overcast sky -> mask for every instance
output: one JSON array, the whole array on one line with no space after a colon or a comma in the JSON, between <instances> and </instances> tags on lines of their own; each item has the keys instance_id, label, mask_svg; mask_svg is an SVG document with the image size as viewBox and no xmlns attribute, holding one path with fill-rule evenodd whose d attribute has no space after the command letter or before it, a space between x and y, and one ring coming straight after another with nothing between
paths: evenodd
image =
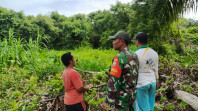
<instances>
[{"instance_id":1,"label":"overcast sky","mask_svg":"<svg viewBox=\"0 0 198 111\"><path fill-rule=\"evenodd\" d=\"M57 11L59 14L64 15L68 17L79 13L88 14L91 12L99 10L103 10L106 9L106 10L110 9L111 5L115 5L116 3L116 1L119 1L123 3L128 3L132 1L132 0L0 0L0 6L8 9L12 9L17 12L22 11L26 14L24 15L33 15L35 16L39 14L45 15L48 14L53 11ZM198 21L198 13L189 12L183 16L186 18L190 18L197 19Z\"/></svg>"}]
</instances>

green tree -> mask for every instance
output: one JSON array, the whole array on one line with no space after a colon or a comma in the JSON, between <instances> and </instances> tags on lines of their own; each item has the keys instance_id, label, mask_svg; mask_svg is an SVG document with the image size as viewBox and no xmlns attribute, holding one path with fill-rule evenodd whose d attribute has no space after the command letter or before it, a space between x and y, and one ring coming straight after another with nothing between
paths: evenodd
<instances>
[{"instance_id":1,"label":"green tree","mask_svg":"<svg viewBox=\"0 0 198 111\"><path fill-rule=\"evenodd\" d=\"M188 10L190 9L194 9L195 12L198 9L196 8L198 5L198 0L156 0L151 2L151 3L155 5L153 5L152 15L153 17L158 19L160 21L158 21L161 26L166 26L166 25L171 23L179 18L182 13L183 15L183 12Z\"/></svg>"},{"instance_id":2,"label":"green tree","mask_svg":"<svg viewBox=\"0 0 198 111\"><path fill-rule=\"evenodd\" d=\"M45 41L42 41L43 42L47 45L51 47L53 47L56 42L57 42L56 39L56 38L60 36L58 36L59 34L59 28L55 27L54 24L53 20L47 16L39 15L37 15L32 22L34 25L35 23L35 27L38 31L38 34L42 36L43 37ZM46 42L47 39L48 42Z\"/></svg>"},{"instance_id":3,"label":"green tree","mask_svg":"<svg viewBox=\"0 0 198 111\"><path fill-rule=\"evenodd\" d=\"M88 15L88 23L89 21L91 25L91 29L88 34L89 38L89 42L93 45L94 48L102 47L100 48L110 48L112 45L111 41L108 38L109 36L114 34L118 31L120 30L127 31L130 20L130 5L128 4L122 4L121 2L117 2L116 5L112 6L110 10L106 10L93 12Z\"/></svg>"},{"instance_id":4,"label":"green tree","mask_svg":"<svg viewBox=\"0 0 198 111\"><path fill-rule=\"evenodd\" d=\"M63 28L62 27L61 23L65 21L66 19L67 21L67 17L63 16L65 15L60 15L59 13L55 11L56 12L51 12L50 17L52 20L53 18L54 26L55 26L59 28Z\"/></svg>"},{"instance_id":5,"label":"green tree","mask_svg":"<svg viewBox=\"0 0 198 111\"><path fill-rule=\"evenodd\" d=\"M76 19L72 17L71 18L66 21L65 21L62 23L63 27L62 29L63 37L61 37L61 41L63 42L58 43L59 46L63 46L65 48L74 48L80 46L83 41L87 41L88 37L87 39L88 25L87 27L86 22L82 21L85 19L81 20L82 19Z\"/></svg>"},{"instance_id":6,"label":"green tree","mask_svg":"<svg viewBox=\"0 0 198 111\"><path fill-rule=\"evenodd\" d=\"M115 5L110 8L110 12L113 13L113 19L114 21L112 25L114 26L112 28L117 31L120 30L124 30L126 31L128 27L130 20L130 12L131 14L130 5L128 4L122 4L121 2L117 2L116 5Z\"/></svg>"},{"instance_id":7,"label":"green tree","mask_svg":"<svg viewBox=\"0 0 198 111\"><path fill-rule=\"evenodd\" d=\"M88 16L90 20L89 20L91 27L91 28L88 34L89 38L89 42L93 45L94 48L97 48L101 46L101 39L103 36L107 36L108 35L103 35L103 32L113 29L111 28L113 25L113 20L112 15L109 11L105 10L103 11L99 11L90 13Z\"/></svg>"},{"instance_id":8,"label":"green tree","mask_svg":"<svg viewBox=\"0 0 198 111\"><path fill-rule=\"evenodd\" d=\"M163 40L165 40L166 36L162 35L165 33L168 33L169 30L167 30L170 26L173 21L178 20L179 16L185 9L189 7L193 8L193 7L197 6L197 2L194 0L136 0L131 6L131 7L134 11L133 13L131 10L132 14L132 21L130 22L129 31L130 32L133 34L135 34L141 31L145 32L149 35L149 39L153 41L151 45L151 46L157 50L160 50ZM191 3L195 5L190 6Z\"/></svg>"},{"instance_id":9,"label":"green tree","mask_svg":"<svg viewBox=\"0 0 198 111\"><path fill-rule=\"evenodd\" d=\"M12 10L8 10L5 8L1 8L0 6L0 25L1 23L0 28L0 36L2 39L6 37L8 37L9 28L10 29L12 28L13 29L18 26L19 23L17 21L20 19L15 20L17 19L14 18L18 16L17 13Z\"/></svg>"}]
</instances>

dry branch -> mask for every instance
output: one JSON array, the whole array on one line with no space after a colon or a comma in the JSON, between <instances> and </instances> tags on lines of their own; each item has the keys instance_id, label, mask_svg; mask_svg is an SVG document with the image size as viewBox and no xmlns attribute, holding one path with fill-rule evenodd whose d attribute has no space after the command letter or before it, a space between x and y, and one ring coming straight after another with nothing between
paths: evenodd
<instances>
[{"instance_id":1,"label":"dry branch","mask_svg":"<svg viewBox=\"0 0 198 111\"><path fill-rule=\"evenodd\" d=\"M55 98L50 98L52 99L48 99L40 101L39 102L39 103L51 101L57 99Z\"/></svg>"},{"instance_id":2,"label":"dry branch","mask_svg":"<svg viewBox=\"0 0 198 111\"><path fill-rule=\"evenodd\" d=\"M52 101L53 100L57 99L57 96L56 98L44 99L46 100L39 101L39 103ZM65 95L61 96L61 97L65 97L63 96Z\"/></svg>"},{"instance_id":3,"label":"dry branch","mask_svg":"<svg viewBox=\"0 0 198 111\"><path fill-rule=\"evenodd\" d=\"M75 67L73 68L79 71L84 73L95 74L101 74L103 72L99 72L89 71L83 70Z\"/></svg>"},{"instance_id":4,"label":"dry branch","mask_svg":"<svg viewBox=\"0 0 198 111\"><path fill-rule=\"evenodd\" d=\"M106 84L100 84L102 85L93 86L89 89L96 88L102 87L108 85Z\"/></svg>"}]
</instances>

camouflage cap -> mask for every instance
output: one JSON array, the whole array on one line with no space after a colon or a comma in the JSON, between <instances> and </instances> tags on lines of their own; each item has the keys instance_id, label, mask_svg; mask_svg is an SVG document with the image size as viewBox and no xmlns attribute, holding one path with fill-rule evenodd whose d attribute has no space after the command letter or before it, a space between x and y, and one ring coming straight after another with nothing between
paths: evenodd
<instances>
[{"instance_id":1,"label":"camouflage cap","mask_svg":"<svg viewBox=\"0 0 198 111\"><path fill-rule=\"evenodd\" d=\"M130 41L130 37L129 36L126 32L122 31L118 31L114 36L109 36L109 39L113 40L117 38L120 38L127 41Z\"/></svg>"}]
</instances>

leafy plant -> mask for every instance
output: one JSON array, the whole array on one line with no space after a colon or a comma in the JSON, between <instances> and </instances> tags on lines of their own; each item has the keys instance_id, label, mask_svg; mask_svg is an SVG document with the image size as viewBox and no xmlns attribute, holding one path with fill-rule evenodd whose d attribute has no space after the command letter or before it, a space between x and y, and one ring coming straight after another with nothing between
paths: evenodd
<instances>
[{"instance_id":1,"label":"leafy plant","mask_svg":"<svg viewBox=\"0 0 198 111\"><path fill-rule=\"evenodd\" d=\"M176 105L170 104L165 108L170 111L171 111L175 110L176 107L174 106Z\"/></svg>"},{"instance_id":2,"label":"leafy plant","mask_svg":"<svg viewBox=\"0 0 198 111\"><path fill-rule=\"evenodd\" d=\"M183 101L178 105L182 108L181 109L185 110L187 105L189 105L185 102Z\"/></svg>"},{"instance_id":3,"label":"leafy plant","mask_svg":"<svg viewBox=\"0 0 198 111\"><path fill-rule=\"evenodd\" d=\"M167 100L166 97L161 96L160 102L165 102Z\"/></svg>"}]
</instances>

